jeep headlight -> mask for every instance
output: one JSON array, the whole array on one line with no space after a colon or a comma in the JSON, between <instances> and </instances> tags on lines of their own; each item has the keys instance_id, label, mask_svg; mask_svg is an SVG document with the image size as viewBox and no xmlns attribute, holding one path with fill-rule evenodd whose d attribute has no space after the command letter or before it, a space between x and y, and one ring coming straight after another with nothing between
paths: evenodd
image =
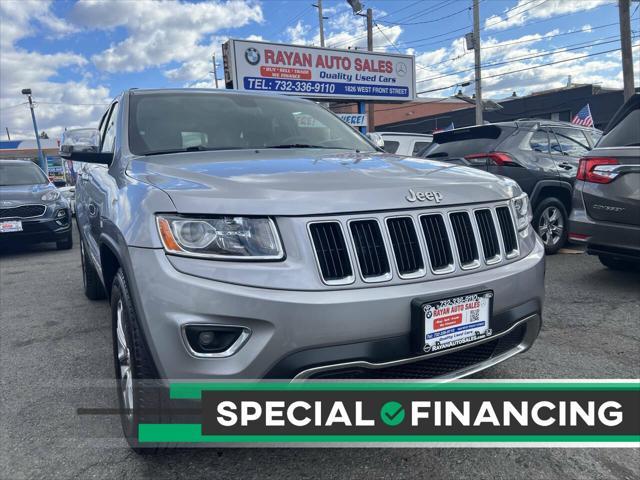
<instances>
[{"instance_id":1,"label":"jeep headlight","mask_svg":"<svg viewBox=\"0 0 640 480\"><path fill-rule=\"evenodd\" d=\"M259 218L224 216L216 217L191 218L175 215L158 215L156 219L160 236L165 249L169 253L187 256L217 259L275 260L282 259L284 254L281 242L274 222L269 218Z\"/></svg>"},{"instance_id":2,"label":"jeep headlight","mask_svg":"<svg viewBox=\"0 0 640 480\"><path fill-rule=\"evenodd\" d=\"M516 222L517 230L521 231L526 229L530 223L532 219L532 212L530 202L527 193L522 193L511 200L516 217Z\"/></svg>"},{"instance_id":3,"label":"jeep headlight","mask_svg":"<svg viewBox=\"0 0 640 480\"><path fill-rule=\"evenodd\" d=\"M51 189L53 190L49 190L46 192L41 196L41 200L47 202L52 202L58 200L60 197L60 192L57 190Z\"/></svg>"}]
</instances>

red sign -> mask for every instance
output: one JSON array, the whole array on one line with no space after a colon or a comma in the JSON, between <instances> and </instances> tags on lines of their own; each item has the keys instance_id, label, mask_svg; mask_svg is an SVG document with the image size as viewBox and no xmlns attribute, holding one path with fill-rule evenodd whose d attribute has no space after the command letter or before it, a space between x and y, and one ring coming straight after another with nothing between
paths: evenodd
<instances>
[{"instance_id":1,"label":"red sign","mask_svg":"<svg viewBox=\"0 0 640 480\"><path fill-rule=\"evenodd\" d=\"M434 330L438 330L449 327L457 325L462 323L462 316L461 312L456 314L434 319Z\"/></svg>"},{"instance_id":2,"label":"red sign","mask_svg":"<svg viewBox=\"0 0 640 480\"><path fill-rule=\"evenodd\" d=\"M312 74L311 70L305 69L294 68L286 67L280 67L260 66L260 75L263 77L282 78L289 79L310 80L312 78Z\"/></svg>"}]
</instances>

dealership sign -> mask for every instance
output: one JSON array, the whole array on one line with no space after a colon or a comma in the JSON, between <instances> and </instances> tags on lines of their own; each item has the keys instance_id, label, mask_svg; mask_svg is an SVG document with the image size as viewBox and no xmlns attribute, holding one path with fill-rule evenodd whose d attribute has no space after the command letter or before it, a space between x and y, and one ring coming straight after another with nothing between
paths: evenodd
<instances>
[{"instance_id":1,"label":"dealership sign","mask_svg":"<svg viewBox=\"0 0 640 480\"><path fill-rule=\"evenodd\" d=\"M412 100L415 95L415 69L413 56L361 51L342 50L240 40L230 40L223 45L226 88L249 91L269 91L314 98L335 98L369 100L402 101Z\"/></svg>"},{"instance_id":2,"label":"dealership sign","mask_svg":"<svg viewBox=\"0 0 640 480\"><path fill-rule=\"evenodd\" d=\"M341 120L350 125L354 127L367 127L367 121L366 114L353 114L336 114Z\"/></svg>"}]
</instances>

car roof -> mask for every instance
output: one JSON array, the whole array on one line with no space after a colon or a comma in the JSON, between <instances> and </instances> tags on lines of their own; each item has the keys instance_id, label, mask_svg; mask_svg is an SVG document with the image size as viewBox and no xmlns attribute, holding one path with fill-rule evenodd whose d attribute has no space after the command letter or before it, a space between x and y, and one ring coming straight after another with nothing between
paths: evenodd
<instances>
[{"instance_id":1,"label":"car roof","mask_svg":"<svg viewBox=\"0 0 640 480\"><path fill-rule=\"evenodd\" d=\"M304 98L284 95L281 93L264 91L266 92L259 92L243 91L227 89L205 88L171 88L163 89L159 88L151 89L146 89L131 88L124 92L130 95L165 94L186 94L205 93L219 95L230 95L257 98L268 96L282 98L286 98L293 101L305 102L310 101Z\"/></svg>"},{"instance_id":2,"label":"car roof","mask_svg":"<svg viewBox=\"0 0 640 480\"><path fill-rule=\"evenodd\" d=\"M430 138L434 135L430 134L417 133L401 132L374 132L380 135L406 136L409 137L421 137Z\"/></svg>"}]
</instances>

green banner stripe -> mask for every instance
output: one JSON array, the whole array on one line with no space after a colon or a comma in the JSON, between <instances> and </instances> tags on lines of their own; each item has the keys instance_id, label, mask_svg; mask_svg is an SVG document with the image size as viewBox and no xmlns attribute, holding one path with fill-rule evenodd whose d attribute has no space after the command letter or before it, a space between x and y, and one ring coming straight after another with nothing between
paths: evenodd
<instances>
[{"instance_id":1,"label":"green banner stripe","mask_svg":"<svg viewBox=\"0 0 640 480\"><path fill-rule=\"evenodd\" d=\"M298 442L302 443L369 442L595 442L640 442L640 435L542 435L403 435L235 435L202 435L200 424L139 424L139 442L144 443L287 443Z\"/></svg>"},{"instance_id":2,"label":"green banner stripe","mask_svg":"<svg viewBox=\"0 0 640 480\"><path fill-rule=\"evenodd\" d=\"M170 395L172 399L201 399L201 391L329 391L387 391L410 390L418 391L423 390L446 391L540 391L601 391L640 390L640 382L634 383L613 382L599 383L524 383L520 382L508 383L470 383L462 382L440 383L436 382L414 383L390 383L382 382L352 383L326 382L308 383L270 382L257 382L191 383L171 383L170 388Z\"/></svg>"}]
</instances>

